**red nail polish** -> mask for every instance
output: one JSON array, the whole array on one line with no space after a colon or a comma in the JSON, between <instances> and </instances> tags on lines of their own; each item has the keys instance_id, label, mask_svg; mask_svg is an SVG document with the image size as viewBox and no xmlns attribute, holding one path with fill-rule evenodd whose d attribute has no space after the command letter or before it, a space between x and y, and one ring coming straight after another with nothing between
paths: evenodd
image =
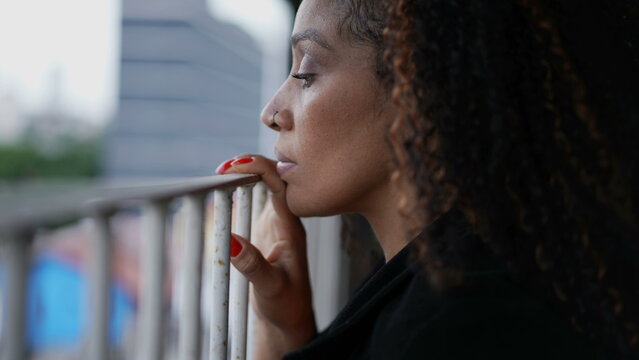
<instances>
[{"instance_id":1,"label":"red nail polish","mask_svg":"<svg viewBox=\"0 0 639 360\"><path fill-rule=\"evenodd\" d=\"M252 158L241 158L232 162L231 165L245 164L253 162L254 159Z\"/></svg>"},{"instance_id":2,"label":"red nail polish","mask_svg":"<svg viewBox=\"0 0 639 360\"><path fill-rule=\"evenodd\" d=\"M232 163L237 159L230 159L221 164L217 167L216 172L218 174L222 174L230 168Z\"/></svg>"},{"instance_id":3,"label":"red nail polish","mask_svg":"<svg viewBox=\"0 0 639 360\"><path fill-rule=\"evenodd\" d=\"M232 257L236 257L241 251L243 247L242 246L242 245L236 238L232 233L231 236L231 241L230 256Z\"/></svg>"}]
</instances>

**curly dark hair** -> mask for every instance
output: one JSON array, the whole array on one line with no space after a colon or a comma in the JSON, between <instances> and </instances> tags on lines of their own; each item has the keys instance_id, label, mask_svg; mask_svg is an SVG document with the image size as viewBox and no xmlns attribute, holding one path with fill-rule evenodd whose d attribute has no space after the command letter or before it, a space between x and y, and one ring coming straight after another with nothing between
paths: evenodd
<instances>
[{"instance_id":1,"label":"curly dark hair","mask_svg":"<svg viewBox=\"0 0 639 360\"><path fill-rule=\"evenodd\" d=\"M639 131L638 91L639 57L637 38L639 5L627 0L598 10L596 2L515 0L511 1L471 0L414 0L382 1L342 0L350 10L344 21L353 40L366 41L377 49L387 49L384 63L375 66L380 74L391 73L393 101L400 111L389 132L398 167L394 179L408 179L416 186L420 201L416 210L403 201L400 210L406 214L419 214L411 219L420 227L453 208L460 209L476 233L534 290L568 316L574 327L622 358L639 356L639 219L636 214L639 149L634 143ZM432 283L441 290L463 280L462 266L453 245L425 243L420 252ZM380 3L390 5L385 19Z\"/></svg>"},{"instance_id":2,"label":"curly dark hair","mask_svg":"<svg viewBox=\"0 0 639 360\"><path fill-rule=\"evenodd\" d=\"M388 1L382 0L373 1L367 0L336 0L334 5L338 6L340 13L346 13L339 24L338 33L348 41L353 43L372 47L375 51L376 56L372 65L377 76L388 85L390 85L391 66L388 66L384 58L384 51L386 46L384 38L384 30L388 23Z\"/></svg>"}]
</instances>

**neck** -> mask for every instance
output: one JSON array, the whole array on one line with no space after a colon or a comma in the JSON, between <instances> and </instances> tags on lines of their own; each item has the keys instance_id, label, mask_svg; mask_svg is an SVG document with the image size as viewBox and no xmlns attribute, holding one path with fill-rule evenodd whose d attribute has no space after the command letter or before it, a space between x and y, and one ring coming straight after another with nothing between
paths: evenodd
<instances>
[{"instance_id":1,"label":"neck","mask_svg":"<svg viewBox=\"0 0 639 360\"><path fill-rule=\"evenodd\" d=\"M404 197L407 199L416 199L408 193L409 186L399 186L390 181L387 185L379 188L377 192L370 197L370 202L366 205L366 210L361 212L367 219L371 225L382 248L387 262L392 258L417 235L419 231L410 231L409 219L401 214L399 208L399 201Z\"/></svg>"}]
</instances>

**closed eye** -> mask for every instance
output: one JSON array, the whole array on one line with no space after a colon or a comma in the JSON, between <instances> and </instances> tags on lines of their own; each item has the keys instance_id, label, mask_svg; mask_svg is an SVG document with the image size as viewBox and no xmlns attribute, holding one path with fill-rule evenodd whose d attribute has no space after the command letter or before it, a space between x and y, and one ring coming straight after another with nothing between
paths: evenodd
<instances>
[{"instance_id":1,"label":"closed eye","mask_svg":"<svg viewBox=\"0 0 639 360\"><path fill-rule=\"evenodd\" d=\"M312 85L312 81L314 78L315 74L307 73L297 73L295 74L291 74L291 78L292 77L296 79L303 80L304 82L303 84L304 88L308 88Z\"/></svg>"}]
</instances>

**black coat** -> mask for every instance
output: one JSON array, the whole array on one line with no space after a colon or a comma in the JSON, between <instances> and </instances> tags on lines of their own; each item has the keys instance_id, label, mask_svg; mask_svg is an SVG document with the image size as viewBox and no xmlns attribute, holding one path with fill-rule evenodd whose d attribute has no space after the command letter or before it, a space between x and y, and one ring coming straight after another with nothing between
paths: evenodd
<instances>
[{"instance_id":1,"label":"black coat","mask_svg":"<svg viewBox=\"0 0 639 360\"><path fill-rule=\"evenodd\" d=\"M355 293L333 322L304 347L284 356L285 360L304 359L499 359L595 359L589 344L542 302L531 296L513 278L505 266L501 266L479 240L463 230L444 222L436 231L428 230L448 244L459 244L461 238L467 257L464 283L454 289L441 293L434 291L410 256L417 240L407 246L387 263L375 270L372 275Z\"/></svg>"}]
</instances>

